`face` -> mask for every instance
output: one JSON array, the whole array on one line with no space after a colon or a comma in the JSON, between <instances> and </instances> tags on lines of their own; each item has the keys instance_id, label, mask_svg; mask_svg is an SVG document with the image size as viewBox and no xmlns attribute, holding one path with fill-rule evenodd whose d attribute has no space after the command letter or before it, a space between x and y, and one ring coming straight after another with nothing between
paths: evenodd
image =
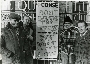
<instances>
[{"instance_id":1,"label":"face","mask_svg":"<svg viewBox=\"0 0 90 64\"><path fill-rule=\"evenodd\" d=\"M65 22L64 27L64 29L66 29L70 28L71 24L69 22Z\"/></svg>"},{"instance_id":2,"label":"face","mask_svg":"<svg viewBox=\"0 0 90 64\"><path fill-rule=\"evenodd\" d=\"M24 25L28 25L30 22L30 18L26 16L24 18L24 22L23 23Z\"/></svg>"},{"instance_id":3,"label":"face","mask_svg":"<svg viewBox=\"0 0 90 64\"><path fill-rule=\"evenodd\" d=\"M17 23L19 23L15 20L17 19L10 19L10 23L13 27L17 27Z\"/></svg>"},{"instance_id":4,"label":"face","mask_svg":"<svg viewBox=\"0 0 90 64\"><path fill-rule=\"evenodd\" d=\"M78 23L78 29L80 33L84 33L86 30L85 24L83 23Z\"/></svg>"}]
</instances>

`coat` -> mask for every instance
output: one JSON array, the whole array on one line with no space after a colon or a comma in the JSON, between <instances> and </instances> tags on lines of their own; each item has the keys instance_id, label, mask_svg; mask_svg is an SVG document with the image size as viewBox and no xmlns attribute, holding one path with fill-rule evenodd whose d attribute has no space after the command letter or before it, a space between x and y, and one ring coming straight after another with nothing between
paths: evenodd
<instances>
[{"instance_id":1,"label":"coat","mask_svg":"<svg viewBox=\"0 0 90 64\"><path fill-rule=\"evenodd\" d=\"M33 39L35 38L31 39L31 38L27 36L32 36L33 38L34 33L33 32L33 28L31 24L29 26L25 26L23 30L23 31L25 35L25 40L23 49L25 52L25 63L28 64L33 64L33 56L34 52L33 54L33 48L32 43L33 45Z\"/></svg>"},{"instance_id":2,"label":"coat","mask_svg":"<svg viewBox=\"0 0 90 64\"><path fill-rule=\"evenodd\" d=\"M31 35L33 38L34 33L33 35L33 28L30 26L26 26L23 30L24 34L25 32L25 37L24 50L28 53L26 54L30 54L33 58L33 48L32 43L33 45L33 40L31 40L28 38L26 37L29 35Z\"/></svg>"},{"instance_id":3,"label":"coat","mask_svg":"<svg viewBox=\"0 0 90 64\"><path fill-rule=\"evenodd\" d=\"M76 56L76 64L78 64L84 62L86 64L90 64L90 30L88 30L84 36L83 34L82 38L79 33L78 36L77 35L75 45L74 52Z\"/></svg>"},{"instance_id":4,"label":"coat","mask_svg":"<svg viewBox=\"0 0 90 64\"><path fill-rule=\"evenodd\" d=\"M18 64L19 62L20 51L18 38L16 34L16 30L10 25L9 26L11 27L8 27L8 24L7 27L4 28L0 31L2 31L1 40L1 45L2 59L2 63L5 62L3 63L8 62L5 64L12 63L14 62L12 61L18 60ZM8 54L13 54L11 56ZM9 58L9 56L10 56L10 57Z\"/></svg>"}]
</instances>

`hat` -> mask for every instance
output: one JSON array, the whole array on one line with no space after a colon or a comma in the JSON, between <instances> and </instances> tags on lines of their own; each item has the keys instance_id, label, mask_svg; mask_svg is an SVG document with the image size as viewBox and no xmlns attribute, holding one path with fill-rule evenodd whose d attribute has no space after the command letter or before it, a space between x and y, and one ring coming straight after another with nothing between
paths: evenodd
<instances>
[{"instance_id":1,"label":"hat","mask_svg":"<svg viewBox=\"0 0 90 64\"><path fill-rule=\"evenodd\" d=\"M9 15L9 19L16 19L17 21L21 20L21 16L17 14L13 13Z\"/></svg>"},{"instance_id":2,"label":"hat","mask_svg":"<svg viewBox=\"0 0 90 64\"><path fill-rule=\"evenodd\" d=\"M67 17L64 17L64 25L65 23L66 22L73 23L69 16L65 16Z\"/></svg>"}]
</instances>

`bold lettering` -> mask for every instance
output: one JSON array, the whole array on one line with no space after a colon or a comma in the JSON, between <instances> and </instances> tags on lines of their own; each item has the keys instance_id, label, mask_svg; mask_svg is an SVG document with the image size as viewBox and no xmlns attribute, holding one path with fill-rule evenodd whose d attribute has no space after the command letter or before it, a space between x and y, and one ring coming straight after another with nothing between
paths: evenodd
<instances>
[{"instance_id":1,"label":"bold lettering","mask_svg":"<svg viewBox=\"0 0 90 64\"><path fill-rule=\"evenodd\" d=\"M41 6L44 7L44 4L43 6L44 3L41 3Z\"/></svg>"},{"instance_id":2,"label":"bold lettering","mask_svg":"<svg viewBox=\"0 0 90 64\"><path fill-rule=\"evenodd\" d=\"M45 3L45 7L48 7L48 3Z\"/></svg>"},{"instance_id":3,"label":"bold lettering","mask_svg":"<svg viewBox=\"0 0 90 64\"><path fill-rule=\"evenodd\" d=\"M58 8L58 4L56 3L55 2L55 7Z\"/></svg>"},{"instance_id":4,"label":"bold lettering","mask_svg":"<svg viewBox=\"0 0 90 64\"><path fill-rule=\"evenodd\" d=\"M49 3L49 7L53 7L53 3Z\"/></svg>"}]
</instances>

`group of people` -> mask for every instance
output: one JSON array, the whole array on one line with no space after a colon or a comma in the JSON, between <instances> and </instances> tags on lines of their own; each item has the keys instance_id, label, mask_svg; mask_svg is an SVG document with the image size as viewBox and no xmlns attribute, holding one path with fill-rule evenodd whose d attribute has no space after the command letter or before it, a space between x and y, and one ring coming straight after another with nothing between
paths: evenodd
<instances>
[{"instance_id":1,"label":"group of people","mask_svg":"<svg viewBox=\"0 0 90 64\"><path fill-rule=\"evenodd\" d=\"M21 20L21 16L17 14L12 13L9 17L10 21L8 23L6 27L1 29L1 47L2 59L2 63L5 64L33 64L33 49L32 44L34 40L34 33L32 24L31 19L28 15L24 14L23 21L19 21ZM70 19L69 16L66 16L64 23L64 27L63 31L59 34L60 38L59 41L61 45L61 50L65 52L70 54L71 52L73 53L72 58L72 62L70 63L75 64L90 64L90 32L87 27L88 27L87 23L86 22L82 20L77 22L76 27L77 25L77 29L74 25L73 27L73 23ZM68 57L65 62L64 62L63 58L62 61L63 59L64 64L68 64Z\"/></svg>"},{"instance_id":2,"label":"group of people","mask_svg":"<svg viewBox=\"0 0 90 64\"><path fill-rule=\"evenodd\" d=\"M67 54L64 59L63 58L64 56L61 55L62 60L63 64L71 64L69 63L74 64L90 64L90 30L88 29L88 25L85 21L81 20L78 20L77 24L76 22L76 26L74 26L72 21L69 16L67 16L63 19L65 19L64 22L63 27L64 25L64 28L61 33L60 36L60 40L59 41L61 45L61 51L64 51L64 53L68 53ZM71 54L70 53L72 53L71 56L68 56ZM71 57L71 61L70 58L70 57Z\"/></svg>"},{"instance_id":3,"label":"group of people","mask_svg":"<svg viewBox=\"0 0 90 64\"><path fill-rule=\"evenodd\" d=\"M32 44L34 40L33 34L34 36L34 34L32 22L31 23L32 20L28 15L24 14L23 21L21 21L21 16L17 14L11 13L9 16L10 21L8 23L6 27L1 29L1 48L2 60L2 64L33 64L33 48Z\"/></svg>"}]
</instances>

